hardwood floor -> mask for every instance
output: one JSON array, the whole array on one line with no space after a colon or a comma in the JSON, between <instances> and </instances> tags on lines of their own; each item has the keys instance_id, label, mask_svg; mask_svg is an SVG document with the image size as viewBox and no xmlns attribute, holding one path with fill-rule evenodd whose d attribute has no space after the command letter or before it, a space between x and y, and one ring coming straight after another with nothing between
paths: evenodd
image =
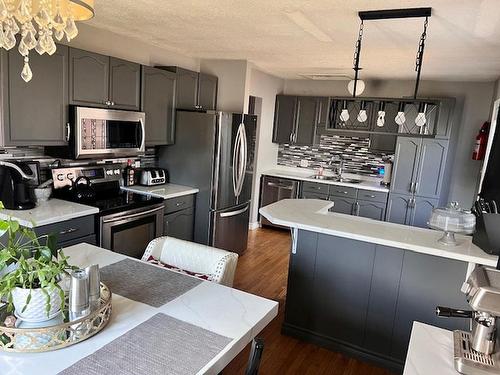
<instances>
[{"instance_id":1,"label":"hardwood floor","mask_svg":"<svg viewBox=\"0 0 500 375\"><path fill-rule=\"evenodd\" d=\"M288 336L281 335L280 331L284 316L284 303L286 295L286 289L290 243L290 236L288 232L270 229L259 229L250 232L247 251L239 258L234 285L235 288L278 301L280 305L278 316L258 335L266 341L259 374L265 375L280 374L379 375L392 375L388 371L346 356ZM249 353L248 347L234 359L223 372L223 375L244 374Z\"/></svg>"}]
</instances>

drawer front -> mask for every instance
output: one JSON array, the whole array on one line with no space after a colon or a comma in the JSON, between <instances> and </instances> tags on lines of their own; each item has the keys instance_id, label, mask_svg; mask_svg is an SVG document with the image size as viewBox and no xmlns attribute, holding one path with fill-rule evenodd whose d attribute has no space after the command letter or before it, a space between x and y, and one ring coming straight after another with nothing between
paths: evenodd
<instances>
[{"instance_id":1,"label":"drawer front","mask_svg":"<svg viewBox=\"0 0 500 375\"><path fill-rule=\"evenodd\" d=\"M94 214L82 217L73 219L43 226L34 228L37 235L56 234L58 243L64 243L79 238L89 236L95 233L95 223Z\"/></svg>"},{"instance_id":2,"label":"drawer front","mask_svg":"<svg viewBox=\"0 0 500 375\"><path fill-rule=\"evenodd\" d=\"M326 194L314 192L303 192L301 196L302 199L315 199L328 200L328 195Z\"/></svg>"},{"instance_id":3,"label":"drawer front","mask_svg":"<svg viewBox=\"0 0 500 375\"><path fill-rule=\"evenodd\" d=\"M58 243L58 247L62 247L63 248L82 243L87 243L93 245L97 245L97 239L95 234L94 234L79 238L64 242L60 242Z\"/></svg>"},{"instance_id":4,"label":"drawer front","mask_svg":"<svg viewBox=\"0 0 500 375\"><path fill-rule=\"evenodd\" d=\"M329 191L330 195L332 196L348 198L356 198L357 196L357 191L358 189L350 187L341 186L335 185L331 185Z\"/></svg>"},{"instance_id":5,"label":"drawer front","mask_svg":"<svg viewBox=\"0 0 500 375\"><path fill-rule=\"evenodd\" d=\"M374 202L387 203L388 193L384 192L374 191L359 189L357 198L360 200L367 201L372 201Z\"/></svg>"},{"instance_id":6,"label":"drawer front","mask_svg":"<svg viewBox=\"0 0 500 375\"><path fill-rule=\"evenodd\" d=\"M303 185L303 192L318 193L322 193L326 195L328 195L329 188L329 184L325 184L310 182L304 182Z\"/></svg>"},{"instance_id":7,"label":"drawer front","mask_svg":"<svg viewBox=\"0 0 500 375\"><path fill-rule=\"evenodd\" d=\"M179 211L188 208L194 207L194 202L195 196L196 195L193 194L189 195L179 197L173 198L172 198L165 200L165 214L167 214Z\"/></svg>"}]
</instances>

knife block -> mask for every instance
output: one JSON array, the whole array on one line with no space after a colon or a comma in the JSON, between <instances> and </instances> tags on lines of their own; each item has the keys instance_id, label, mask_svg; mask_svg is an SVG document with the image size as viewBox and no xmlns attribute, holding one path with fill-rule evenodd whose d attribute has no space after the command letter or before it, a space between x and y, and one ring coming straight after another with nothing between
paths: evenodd
<instances>
[{"instance_id":1,"label":"knife block","mask_svg":"<svg viewBox=\"0 0 500 375\"><path fill-rule=\"evenodd\" d=\"M500 214L483 213L483 214L476 216L476 231L473 236L473 243L475 244L488 254L500 255Z\"/></svg>"}]
</instances>

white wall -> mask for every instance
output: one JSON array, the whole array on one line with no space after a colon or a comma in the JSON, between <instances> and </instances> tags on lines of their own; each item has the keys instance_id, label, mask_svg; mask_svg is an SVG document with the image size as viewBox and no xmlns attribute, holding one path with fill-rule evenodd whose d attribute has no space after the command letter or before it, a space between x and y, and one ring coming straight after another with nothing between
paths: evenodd
<instances>
[{"instance_id":1,"label":"white wall","mask_svg":"<svg viewBox=\"0 0 500 375\"><path fill-rule=\"evenodd\" d=\"M471 206L476 192L481 163L471 159L472 147L478 131L483 122L489 120L492 102L494 96L495 82L461 82L421 81L419 96L424 97L453 97L457 99L455 115L456 120L454 126L457 127L455 146L451 175L451 184L449 200L455 200L467 207ZM285 84L284 93L289 94L316 95L348 95L346 81L322 81L300 80L286 80ZM372 81L366 82L366 89L362 96L387 97L400 97L413 95L414 81L405 81L391 80L389 81ZM500 92L496 92L498 97Z\"/></svg>"},{"instance_id":2,"label":"white wall","mask_svg":"<svg viewBox=\"0 0 500 375\"><path fill-rule=\"evenodd\" d=\"M143 64L152 66L159 65L168 65L179 66L198 71L200 63L198 59L183 55L175 51L160 48L149 44L149 40L142 40L126 37L82 23L78 25L79 33L77 37L68 44L69 46L116 57Z\"/></svg>"},{"instance_id":3,"label":"white wall","mask_svg":"<svg viewBox=\"0 0 500 375\"><path fill-rule=\"evenodd\" d=\"M273 123L274 119L275 99L276 95L282 92L284 87L284 80L263 72L251 66L250 73L250 79L248 91L249 95L261 98L262 100L261 114L257 131L257 140L253 189L250 220L251 226L255 226L258 219L258 213L260 185L260 179L263 172L276 166L278 149L278 146L272 142Z\"/></svg>"}]
</instances>

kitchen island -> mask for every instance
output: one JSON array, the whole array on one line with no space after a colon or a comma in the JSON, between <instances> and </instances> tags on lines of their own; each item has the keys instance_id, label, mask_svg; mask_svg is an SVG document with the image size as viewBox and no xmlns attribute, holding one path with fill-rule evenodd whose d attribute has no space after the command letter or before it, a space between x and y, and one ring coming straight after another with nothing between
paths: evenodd
<instances>
[{"instance_id":1,"label":"kitchen island","mask_svg":"<svg viewBox=\"0 0 500 375\"><path fill-rule=\"evenodd\" d=\"M457 236L460 245L453 247L438 244L441 232L328 212L333 203L320 200L291 199L280 201L260 209L260 214L273 223L290 227L293 235L283 329L284 333L369 360L393 369L402 370L413 322L418 321L447 329L466 329L466 320L437 318L434 311L437 305L464 308L468 306L460 287L476 263L495 267L499 257L486 254L472 243L470 237Z\"/></svg>"}]
</instances>

